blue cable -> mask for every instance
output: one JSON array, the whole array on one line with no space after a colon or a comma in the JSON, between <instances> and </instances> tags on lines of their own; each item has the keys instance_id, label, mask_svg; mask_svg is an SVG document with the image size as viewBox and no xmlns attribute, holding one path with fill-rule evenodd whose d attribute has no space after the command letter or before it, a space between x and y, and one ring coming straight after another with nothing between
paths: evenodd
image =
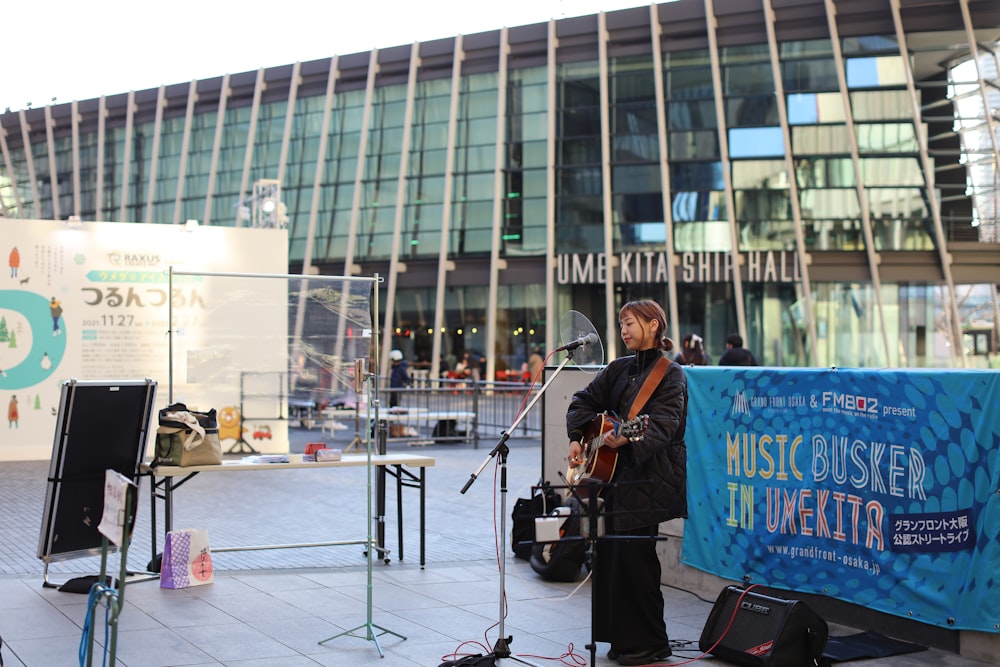
<instances>
[{"instance_id":1,"label":"blue cable","mask_svg":"<svg viewBox=\"0 0 1000 667\"><path fill-rule=\"evenodd\" d=\"M84 622L79 650L80 667L85 667L88 647L90 643L90 637L92 630L90 621L94 607L102 597L107 596L111 599L117 598L117 594L114 590L109 589L98 583L92 587L88 596L87 610ZM102 665L106 667L107 663L110 637L110 625L111 605L107 602L105 612L105 639Z\"/></svg>"},{"instance_id":2,"label":"blue cable","mask_svg":"<svg viewBox=\"0 0 1000 667\"><path fill-rule=\"evenodd\" d=\"M79 647L79 661L80 667L84 667L86 663L87 648L89 644L91 630L90 623L91 615L98 596L97 586L95 584L91 589L88 595L88 600L85 617L83 625L81 640Z\"/></svg>"}]
</instances>

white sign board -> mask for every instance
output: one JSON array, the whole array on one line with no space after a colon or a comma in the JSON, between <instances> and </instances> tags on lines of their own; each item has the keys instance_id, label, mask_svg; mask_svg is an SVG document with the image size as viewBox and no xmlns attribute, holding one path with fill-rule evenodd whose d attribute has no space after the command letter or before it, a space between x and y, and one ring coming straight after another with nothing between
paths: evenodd
<instances>
[{"instance_id":1,"label":"white sign board","mask_svg":"<svg viewBox=\"0 0 1000 667\"><path fill-rule=\"evenodd\" d=\"M129 486L135 487L129 479L116 471L106 469L104 496L104 504L102 518L98 527L99 532L120 548L123 544L129 509L126 502ZM134 512L135 508L130 509Z\"/></svg>"}]
</instances>

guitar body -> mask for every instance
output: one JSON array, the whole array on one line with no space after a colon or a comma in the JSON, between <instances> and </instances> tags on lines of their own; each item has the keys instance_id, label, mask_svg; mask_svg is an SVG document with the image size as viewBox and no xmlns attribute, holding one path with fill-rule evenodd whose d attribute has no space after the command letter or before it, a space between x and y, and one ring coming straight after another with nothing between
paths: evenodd
<instances>
[{"instance_id":1,"label":"guitar body","mask_svg":"<svg viewBox=\"0 0 1000 667\"><path fill-rule=\"evenodd\" d=\"M648 415L641 415L632 420L624 423L611 415L604 413L596 417L590 424L582 442L581 465L569 468L566 476L567 482L573 487L586 479L602 483L608 483L613 479L618 460L618 450L604 445L604 441L608 436L619 435L626 437L633 441L641 439L648 422Z\"/></svg>"},{"instance_id":2,"label":"guitar body","mask_svg":"<svg viewBox=\"0 0 1000 667\"><path fill-rule=\"evenodd\" d=\"M603 439L609 435L613 435L616 429L616 421L608 415L599 415L591 424L585 437L586 442L582 458L585 463L580 467L585 468L583 477L599 482L606 483L612 480L618 462L618 450L603 445Z\"/></svg>"}]
</instances>

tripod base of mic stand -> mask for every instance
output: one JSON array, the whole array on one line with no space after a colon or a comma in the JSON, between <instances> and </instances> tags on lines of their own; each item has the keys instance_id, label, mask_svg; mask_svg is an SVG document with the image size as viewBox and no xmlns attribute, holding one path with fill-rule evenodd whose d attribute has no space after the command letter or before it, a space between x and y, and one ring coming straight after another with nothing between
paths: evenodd
<instances>
[{"instance_id":1,"label":"tripod base of mic stand","mask_svg":"<svg viewBox=\"0 0 1000 667\"><path fill-rule=\"evenodd\" d=\"M512 635L511 637L499 638L494 646L493 650L489 655L499 660L506 659L515 661L525 665L530 665L537 667L532 663L515 656L510 651L509 646L513 639Z\"/></svg>"},{"instance_id":2,"label":"tripod base of mic stand","mask_svg":"<svg viewBox=\"0 0 1000 667\"><path fill-rule=\"evenodd\" d=\"M367 623L317 642L321 645L334 639L344 636L350 636L364 639L368 641L372 641L375 645L380 657L384 657L384 653L378 640L378 637L386 634L390 634L404 640L408 639L404 636L372 623ZM366 629L365 635L356 634L359 630ZM381 632L374 632L378 630Z\"/></svg>"}]
</instances>

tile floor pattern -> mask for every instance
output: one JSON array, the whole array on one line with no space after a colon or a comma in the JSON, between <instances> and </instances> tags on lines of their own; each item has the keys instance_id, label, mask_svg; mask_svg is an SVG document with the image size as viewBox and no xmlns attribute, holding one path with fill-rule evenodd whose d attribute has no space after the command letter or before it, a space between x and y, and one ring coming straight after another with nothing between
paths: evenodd
<instances>
[{"instance_id":1,"label":"tile floor pattern","mask_svg":"<svg viewBox=\"0 0 1000 667\"><path fill-rule=\"evenodd\" d=\"M500 607L500 579L495 554L500 500L497 460L492 458L465 495L459 491L487 459L495 440L478 449L456 444L402 450L436 457L436 465L427 471L427 565L419 567L416 490L405 489L405 559L398 558L393 490L386 509L386 545L392 552L389 565L377 559L372 566L370 587L363 545L215 553L215 583L177 591L160 589L156 580L128 583L118 631L117 663L128 667L361 665L433 667L454 652L488 652L496 642ZM213 546L363 539L368 535L366 469L341 468L316 471L284 470L193 478L176 496L175 527L207 527ZM4 667L59 667L77 665L88 597L43 587L43 565L36 555L49 462L16 462L0 466L0 632ZM511 557L505 561L507 613L503 624L514 659L498 660L497 665L614 665L604 657L608 645L599 643L595 662L590 662L590 585L544 583L524 561ZM697 642L713 602L665 585L667 627L675 646L673 665L698 657ZM541 445L536 441L511 439L507 467L506 514L520 495L526 495L541 467ZM905 656L839 665L868 665L968 667L985 664L936 649ZM142 570L151 555L148 488L143 487L129 567ZM52 563L47 574L52 584L99 571L99 558L89 556ZM293 435L292 452L318 437L314 431ZM100 613L94 664L101 664L104 626ZM831 625L832 635L850 634L854 630ZM704 661L717 665L731 664L708 656ZM372 641L368 635L389 630Z\"/></svg>"}]
</instances>

